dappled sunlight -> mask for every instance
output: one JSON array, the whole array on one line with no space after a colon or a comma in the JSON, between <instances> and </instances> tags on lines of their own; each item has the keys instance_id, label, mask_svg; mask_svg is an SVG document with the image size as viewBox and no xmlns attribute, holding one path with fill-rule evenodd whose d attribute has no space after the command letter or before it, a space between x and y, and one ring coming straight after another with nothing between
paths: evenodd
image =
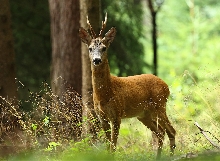
<instances>
[{"instance_id":1,"label":"dappled sunlight","mask_svg":"<svg viewBox=\"0 0 220 161\"><path fill-rule=\"evenodd\" d=\"M218 100L220 89L220 83L216 76L215 77L216 73L204 71L203 81L200 81L194 77L190 71L186 71L180 76L173 75L173 82L170 87L171 91L171 96L168 102L167 108L167 112L177 131L177 149L176 147L177 154L185 154L190 152L195 153L201 153L205 151L212 150L217 150L200 132L198 128L194 125L197 121L199 124L209 136L212 141L220 145L220 143L218 140L220 137L219 133L220 127L219 116L220 116L218 104Z\"/></svg>"},{"instance_id":2,"label":"dappled sunlight","mask_svg":"<svg viewBox=\"0 0 220 161\"><path fill-rule=\"evenodd\" d=\"M11 17L14 41L8 41L6 37L1 37L0 42L5 43L7 48L15 50L15 57L10 57L14 62L7 62L9 53L5 49L2 53L0 68L2 73L0 87L0 161L28 160L67 161L71 160L78 161L137 161L154 160L161 151L161 160L193 160L202 155L205 159L200 160L220 160L220 26L220 19L219 0L185 0L181 1L173 0L133 0L111 1L107 0L95 1L97 5L90 10L88 1L77 1L77 5L69 5L70 2L76 4L72 1L42 1L38 4L33 0L20 2L11 0L7 5L11 10L11 15L7 14L0 16L1 26L0 35L7 36L10 30L3 27ZM12 76L12 72L5 72L3 65L9 70L14 64L16 68L16 78L11 81L18 86L12 91L17 92L18 96L11 99L5 91L9 87L7 77ZM151 134L153 130L161 140L160 145ZM85 61L89 56L92 63L92 78L90 71L90 63ZM108 13L108 25L106 22L107 18L101 23L104 13ZM156 68L154 72L160 79L150 74ZM154 6L149 7L147 2L152 2ZM98 27L102 30L95 34ZM85 44L80 44L80 37ZM58 56L53 54L55 48ZM84 27L79 30L78 36L78 26ZM163 135L166 131L165 137L163 142ZM57 29L53 28L53 22ZM103 31L106 27L108 32ZM134 75L127 77L120 76ZM88 49L84 50L87 45ZM166 112L164 108L166 104Z\"/></svg>"}]
</instances>

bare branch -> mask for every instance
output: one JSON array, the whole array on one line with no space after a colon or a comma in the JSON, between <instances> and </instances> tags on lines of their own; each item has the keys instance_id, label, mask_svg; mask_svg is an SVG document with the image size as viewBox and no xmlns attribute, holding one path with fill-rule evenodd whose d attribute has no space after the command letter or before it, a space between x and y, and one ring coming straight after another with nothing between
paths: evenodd
<instances>
[{"instance_id":1,"label":"bare branch","mask_svg":"<svg viewBox=\"0 0 220 161\"><path fill-rule=\"evenodd\" d=\"M156 3L155 1L157 8L153 5L152 0L147 0L148 6L150 10L151 14L152 15L156 15L157 13L160 9L163 4L164 0L158 1L156 0Z\"/></svg>"},{"instance_id":2,"label":"bare branch","mask_svg":"<svg viewBox=\"0 0 220 161\"><path fill-rule=\"evenodd\" d=\"M153 15L155 11L154 10L153 3L152 5L152 0L147 0L148 6L150 10L151 14L152 15Z\"/></svg>"},{"instance_id":3,"label":"bare branch","mask_svg":"<svg viewBox=\"0 0 220 161\"><path fill-rule=\"evenodd\" d=\"M203 135L212 145L218 149L220 149L220 145L219 145L214 142L206 135L205 131L201 128L197 122L195 122L194 125L197 126L197 127ZM210 133L210 132L209 131L209 133Z\"/></svg>"}]
</instances>

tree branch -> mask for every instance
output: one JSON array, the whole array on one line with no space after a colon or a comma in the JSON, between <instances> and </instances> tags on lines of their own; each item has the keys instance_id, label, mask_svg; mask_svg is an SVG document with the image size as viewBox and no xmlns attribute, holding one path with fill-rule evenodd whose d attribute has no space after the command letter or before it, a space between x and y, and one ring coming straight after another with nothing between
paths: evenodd
<instances>
[{"instance_id":1,"label":"tree branch","mask_svg":"<svg viewBox=\"0 0 220 161\"><path fill-rule=\"evenodd\" d=\"M151 15L156 15L157 13L160 9L164 1L163 0L159 3L156 2L157 6L156 4L157 7L156 10L152 3L152 0L147 0L147 3L151 13Z\"/></svg>"},{"instance_id":2,"label":"tree branch","mask_svg":"<svg viewBox=\"0 0 220 161\"><path fill-rule=\"evenodd\" d=\"M153 15L155 11L154 12L154 8L152 4L152 0L147 0L148 6L150 10L151 14L152 15Z\"/></svg>"},{"instance_id":3,"label":"tree branch","mask_svg":"<svg viewBox=\"0 0 220 161\"><path fill-rule=\"evenodd\" d=\"M220 145L219 145L214 142L207 136L205 132L207 131L205 131L201 128L197 122L195 122L194 125L197 126L197 127L203 135L212 145L218 149L220 149ZM211 134L210 131L209 133ZM219 141L218 138L217 140Z\"/></svg>"}]
</instances>

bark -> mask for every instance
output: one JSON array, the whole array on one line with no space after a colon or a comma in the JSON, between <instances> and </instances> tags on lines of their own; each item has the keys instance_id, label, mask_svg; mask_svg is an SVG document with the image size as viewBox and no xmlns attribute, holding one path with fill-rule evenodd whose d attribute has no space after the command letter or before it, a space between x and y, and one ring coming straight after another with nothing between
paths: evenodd
<instances>
[{"instance_id":1,"label":"bark","mask_svg":"<svg viewBox=\"0 0 220 161\"><path fill-rule=\"evenodd\" d=\"M151 33L152 39L153 58L153 74L157 76L158 74L158 52L157 35L157 24L156 22L157 14L159 10L162 5L162 2L159 6L158 5L156 10L154 6L153 7L153 3L152 0L147 0L147 4L150 11L151 17L152 29ZM157 136L153 133L152 134L152 140L153 148L156 149L158 148L158 140Z\"/></svg>"},{"instance_id":2,"label":"bark","mask_svg":"<svg viewBox=\"0 0 220 161\"><path fill-rule=\"evenodd\" d=\"M152 2L152 0L147 0L148 5L151 15L152 30L151 37L152 35L152 40L153 56L153 74L156 75L157 75L158 62L157 64L158 57L156 56L158 56L157 51L158 47L157 42L157 26L156 22L157 10L154 9Z\"/></svg>"},{"instance_id":3,"label":"bark","mask_svg":"<svg viewBox=\"0 0 220 161\"><path fill-rule=\"evenodd\" d=\"M83 112L83 116L89 120L83 129L85 130L83 131L84 135L87 135L88 133L92 134L94 139L96 139L97 132L99 132L100 128L100 122L99 122L96 114L94 111L92 93L91 68L91 64L89 59L89 55L87 46L84 44L82 44L82 73L83 77L82 84L82 96L84 107ZM87 21L86 20L86 16L88 16L91 24L97 35L101 26L100 13L100 9L101 3L100 5L100 0L80 0L81 18L80 23L82 28L88 29ZM96 120L96 121L92 123L92 120Z\"/></svg>"},{"instance_id":4,"label":"bark","mask_svg":"<svg viewBox=\"0 0 220 161\"><path fill-rule=\"evenodd\" d=\"M79 22L80 20L80 15L79 0L49 0L50 13L51 19L51 26L52 48L52 62L51 79L52 89L54 93L61 97L68 87L72 87L75 90L81 95L82 80L81 57L81 44L80 40L77 35L78 35L78 30L80 26Z\"/></svg>"},{"instance_id":5,"label":"bark","mask_svg":"<svg viewBox=\"0 0 220 161\"><path fill-rule=\"evenodd\" d=\"M82 129L81 128L82 114L82 106L76 106L75 104L77 103L72 94L74 94L74 90L81 95L82 81L82 75L81 52L81 42L78 36L78 30L80 26L80 11L79 0L49 0L50 13L51 19L51 26L52 48L52 60L51 79L52 91L57 95L58 95L61 100L65 105L65 108L69 109L69 111L73 111L73 118L70 119L77 125L74 128L75 133L72 134L72 137L75 141L80 139Z\"/></svg>"},{"instance_id":6,"label":"bark","mask_svg":"<svg viewBox=\"0 0 220 161\"><path fill-rule=\"evenodd\" d=\"M11 16L10 9L9 0L0 0L0 49L0 96L7 98L16 98L17 96L17 90L15 80L15 59L14 48L12 32L11 23Z\"/></svg>"}]
</instances>

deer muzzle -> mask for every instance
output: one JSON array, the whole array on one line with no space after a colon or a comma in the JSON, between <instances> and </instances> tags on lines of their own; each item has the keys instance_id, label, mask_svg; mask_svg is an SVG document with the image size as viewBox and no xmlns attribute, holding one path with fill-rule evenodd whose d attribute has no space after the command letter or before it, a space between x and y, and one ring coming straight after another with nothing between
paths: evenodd
<instances>
[{"instance_id":1,"label":"deer muzzle","mask_svg":"<svg viewBox=\"0 0 220 161\"><path fill-rule=\"evenodd\" d=\"M94 65L98 65L102 62L101 58L95 58L94 57L93 62Z\"/></svg>"},{"instance_id":2,"label":"deer muzzle","mask_svg":"<svg viewBox=\"0 0 220 161\"><path fill-rule=\"evenodd\" d=\"M92 57L92 61L95 66L100 65L102 61L101 56L101 55L100 51L97 51L95 50Z\"/></svg>"}]
</instances>

